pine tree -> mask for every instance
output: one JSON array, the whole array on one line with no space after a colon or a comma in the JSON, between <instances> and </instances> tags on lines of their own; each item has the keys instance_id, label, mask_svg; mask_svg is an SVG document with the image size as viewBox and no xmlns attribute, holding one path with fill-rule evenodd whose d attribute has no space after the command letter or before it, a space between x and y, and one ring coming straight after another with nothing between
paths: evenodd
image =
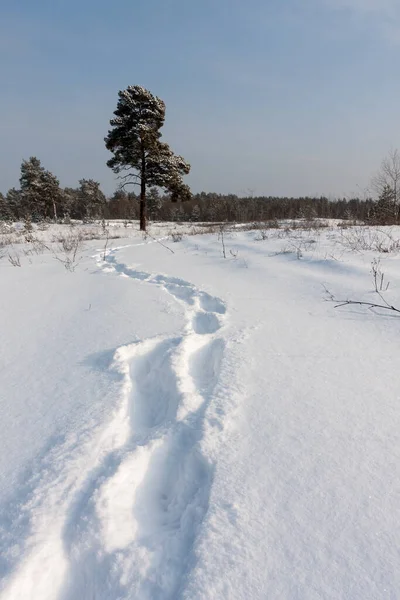
<instances>
[{"instance_id":1,"label":"pine tree","mask_svg":"<svg viewBox=\"0 0 400 600\"><path fill-rule=\"evenodd\" d=\"M80 186L79 195L79 206L80 218L91 220L101 218L103 215L106 202L105 196L100 189L100 183L90 179L81 179L79 182Z\"/></svg>"},{"instance_id":2,"label":"pine tree","mask_svg":"<svg viewBox=\"0 0 400 600\"><path fill-rule=\"evenodd\" d=\"M45 170L42 166L39 159L32 157L30 159L22 161L20 182L21 188L21 208L25 215L31 215L34 219L47 218L57 219L57 206L61 200L61 193L58 179L50 172Z\"/></svg>"},{"instance_id":3,"label":"pine tree","mask_svg":"<svg viewBox=\"0 0 400 600\"><path fill-rule=\"evenodd\" d=\"M9 220L11 217L11 213L10 213L8 205L7 206L6 200L1 192L0 193L0 221Z\"/></svg>"},{"instance_id":4,"label":"pine tree","mask_svg":"<svg viewBox=\"0 0 400 600\"><path fill-rule=\"evenodd\" d=\"M114 219L124 219L131 218L133 213L132 206L132 200L129 196L128 193L122 190L116 190L108 203L108 212L109 218Z\"/></svg>"},{"instance_id":5,"label":"pine tree","mask_svg":"<svg viewBox=\"0 0 400 600\"><path fill-rule=\"evenodd\" d=\"M21 192L15 188L11 188L7 193L5 200L7 208L6 210L10 213L11 219L15 220L19 220L22 215L22 203Z\"/></svg>"},{"instance_id":6,"label":"pine tree","mask_svg":"<svg viewBox=\"0 0 400 600\"><path fill-rule=\"evenodd\" d=\"M397 210L396 197L396 193L392 187L388 185L385 185L375 205L372 210L372 220L376 223L382 225L395 223L396 219Z\"/></svg>"},{"instance_id":7,"label":"pine tree","mask_svg":"<svg viewBox=\"0 0 400 600\"><path fill-rule=\"evenodd\" d=\"M59 181L50 171L44 170L42 174L42 192L44 199L44 204L45 208L44 217L47 218L51 217L56 221L58 217L58 212L62 205L62 193L59 186Z\"/></svg>"},{"instance_id":8,"label":"pine tree","mask_svg":"<svg viewBox=\"0 0 400 600\"><path fill-rule=\"evenodd\" d=\"M111 119L110 124L112 128L105 139L106 148L115 155L106 163L124 181L123 185L130 184L137 184L140 188L140 229L146 231L147 211L146 193L147 189L155 186L171 191L175 190L175 195L181 190L188 187L183 185L182 176L189 173L190 165L180 156L174 155L168 145L160 141L161 135L160 130L164 123L165 117L165 105L163 101L141 86L129 86L126 90L120 91L116 110L114 112L115 118Z\"/></svg>"},{"instance_id":9,"label":"pine tree","mask_svg":"<svg viewBox=\"0 0 400 600\"><path fill-rule=\"evenodd\" d=\"M32 157L28 160L24 160L21 165L21 175L20 179L21 191L21 207L25 215L31 215L35 217L39 217L40 213L44 212L41 184L41 175L43 168L41 165L40 160L35 157Z\"/></svg>"},{"instance_id":10,"label":"pine tree","mask_svg":"<svg viewBox=\"0 0 400 600\"><path fill-rule=\"evenodd\" d=\"M63 217L68 219L69 218L80 219L80 188L73 188L67 187L62 190L62 205Z\"/></svg>"},{"instance_id":11,"label":"pine tree","mask_svg":"<svg viewBox=\"0 0 400 600\"><path fill-rule=\"evenodd\" d=\"M200 219L200 208L198 204L195 204L193 208L191 214L190 220L193 222L198 222Z\"/></svg>"},{"instance_id":12,"label":"pine tree","mask_svg":"<svg viewBox=\"0 0 400 600\"><path fill-rule=\"evenodd\" d=\"M151 220L155 220L161 208L163 203L163 199L157 187L151 187L147 195L147 203L148 215Z\"/></svg>"}]
</instances>

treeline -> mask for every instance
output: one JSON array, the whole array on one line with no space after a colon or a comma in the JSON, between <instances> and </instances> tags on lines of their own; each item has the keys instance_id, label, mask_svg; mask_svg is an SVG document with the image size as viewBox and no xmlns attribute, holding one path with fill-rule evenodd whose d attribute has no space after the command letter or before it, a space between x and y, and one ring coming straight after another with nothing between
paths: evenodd
<instances>
[{"instance_id":1,"label":"treeline","mask_svg":"<svg viewBox=\"0 0 400 600\"><path fill-rule=\"evenodd\" d=\"M193 194L190 200L183 202L174 202L168 194L161 195L157 188L151 188L147 195L148 212L150 220L154 221L199 222L239 222L272 221L276 219L330 219L353 220L368 222L375 213L376 202L371 199L329 199L325 197L280 197L274 196L242 197L232 194L203 193ZM109 219L130 219L135 220L139 218L139 196L119 190L106 201L104 216Z\"/></svg>"},{"instance_id":2,"label":"treeline","mask_svg":"<svg viewBox=\"0 0 400 600\"><path fill-rule=\"evenodd\" d=\"M342 199L332 200L325 197L314 198L310 197L275 197L270 196L248 197L239 197L233 194L227 195L203 192L199 194L194 194L189 202L173 206L167 204L159 209L158 220L189 221L219 221L242 222L271 221L278 219L296 219L300 218L310 220L317 218L328 219L346 219L366 221L371 213L374 203L372 199L364 200L356 199Z\"/></svg>"},{"instance_id":3,"label":"treeline","mask_svg":"<svg viewBox=\"0 0 400 600\"><path fill-rule=\"evenodd\" d=\"M152 187L147 193L147 208L150 221L180 221L203 222L225 221L236 222L270 221L275 219L318 218L350 219L366 222L376 210L376 204L372 199L362 200L357 198L332 200L325 197L314 198L310 197L239 197L233 194L227 195L203 192L193 195L186 202L177 202L173 195L167 193L161 194L158 188ZM23 161L21 167L20 187L11 189L4 195L0 193L0 220L19 220L29 218L33 221L47 220L64 222L73 219L88 221L100 219L112 219L135 220L139 218L140 208L140 197L134 193L118 189L112 196L107 198L100 188L100 184L92 179L80 179L78 188L61 188L57 177L43 167L35 156Z\"/></svg>"}]
</instances>

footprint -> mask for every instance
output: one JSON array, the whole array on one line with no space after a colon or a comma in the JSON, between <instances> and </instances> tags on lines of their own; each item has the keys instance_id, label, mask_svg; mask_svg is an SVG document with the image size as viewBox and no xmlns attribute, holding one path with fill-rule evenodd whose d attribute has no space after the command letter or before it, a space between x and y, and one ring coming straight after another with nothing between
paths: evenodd
<instances>
[{"instance_id":1,"label":"footprint","mask_svg":"<svg viewBox=\"0 0 400 600\"><path fill-rule=\"evenodd\" d=\"M164 284L172 284L177 285L183 287L187 287L191 288L194 286L188 282L180 278L174 277L169 277L162 275L157 275L152 278L152 279L155 283Z\"/></svg>"},{"instance_id":2,"label":"footprint","mask_svg":"<svg viewBox=\"0 0 400 600\"><path fill-rule=\"evenodd\" d=\"M197 312L194 317L192 324L194 332L198 334L208 334L215 333L221 326L218 317L214 313L202 312Z\"/></svg>"},{"instance_id":3,"label":"footprint","mask_svg":"<svg viewBox=\"0 0 400 600\"><path fill-rule=\"evenodd\" d=\"M182 301L191 306L192 306L198 301L200 308L206 312L214 313L224 315L226 312L226 306L220 299L205 292L198 291L191 283L177 277L169 277L161 274L152 276L151 274L129 267L122 263L118 263L111 251L106 260L115 270L118 273L139 281L146 281L151 284L162 286L167 291L178 300Z\"/></svg>"},{"instance_id":4,"label":"footprint","mask_svg":"<svg viewBox=\"0 0 400 600\"><path fill-rule=\"evenodd\" d=\"M147 474L153 454L162 443L162 439L156 439L144 446L139 446L124 458L114 476L106 479L96 495L95 506L102 538L102 544L106 552L110 553L127 548L134 541L137 534L138 523L134 517L132 509L135 503L137 491Z\"/></svg>"},{"instance_id":5,"label":"footprint","mask_svg":"<svg viewBox=\"0 0 400 600\"><path fill-rule=\"evenodd\" d=\"M213 467L203 456L197 446L201 433L182 422L161 448L155 452L147 470L147 475L137 492L133 508L133 514L137 524L138 555L146 554L146 575L140 578L134 590L136 598L154 598L172 600L177 598L183 574L187 571L192 547L200 526L208 509L209 498L213 475Z\"/></svg>"},{"instance_id":6,"label":"footprint","mask_svg":"<svg viewBox=\"0 0 400 600\"><path fill-rule=\"evenodd\" d=\"M226 308L224 304L221 300L217 298L212 296L205 292L200 292L199 296L200 304L201 308L206 311L221 314L226 314Z\"/></svg>"},{"instance_id":7,"label":"footprint","mask_svg":"<svg viewBox=\"0 0 400 600\"><path fill-rule=\"evenodd\" d=\"M133 358L130 368L130 375L133 387L130 396L130 413L132 433L135 438L148 434L148 430L168 421L175 417L180 397L177 387L176 374L172 366L173 354L181 342L181 337L156 343L155 347L143 354Z\"/></svg>"},{"instance_id":8,"label":"footprint","mask_svg":"<svg viewBox=\"0 0 400 600\"><path fill-rule=\"evenodd\" d=\"M186 286L179 285L175 284L165 283L164 288L173 296L177 299L185 302L189 305L193 305L195 301L195 294L193 288Z\"/></svg>"},{"instance_id":9,"label":"footprint","mask_svg":"<svg viewBox=\"0 0 400 600\"><path fill-rule=\"evenodd\" d=\"M218 379L225 342L220 337L207 344L198 350L191 358L190 373L197 389L201 391L202 396L209 396L213 391Z\"/></svg>"}]
</instances>

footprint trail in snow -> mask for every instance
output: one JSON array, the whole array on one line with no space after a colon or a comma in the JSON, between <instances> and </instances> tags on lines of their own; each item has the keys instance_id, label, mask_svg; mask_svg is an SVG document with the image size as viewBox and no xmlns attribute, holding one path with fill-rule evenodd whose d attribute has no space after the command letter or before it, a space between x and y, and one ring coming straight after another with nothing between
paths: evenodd
<instances>
[{"instance_id":1,"label":"footprint trail in snow","mask_svg":"<svg viewBox=\"0 0 400 600\"><path fill-rule=\"evenodd\" d=\"M38 598L45 600L73 600L77 598L166 600L178 598L185 578L191 567L193 545L207 510L214 469L202 447L205 434L205 415L218 380L225 340L218 336L226 310L223 302L181 279L137 271L117 262L114 251L109 252L101 268L137 281L160 286L184 307L186 326L183 335L169 338L153 338L118 348L113 362L122 379L122 397L111 422L104 426L100 435L88 441L86 469L79 468L79 461L66 461L66 472L37 491L32 509L33 535L27 552L0 596L8 600Z\"/></svg>"}]
</instances>

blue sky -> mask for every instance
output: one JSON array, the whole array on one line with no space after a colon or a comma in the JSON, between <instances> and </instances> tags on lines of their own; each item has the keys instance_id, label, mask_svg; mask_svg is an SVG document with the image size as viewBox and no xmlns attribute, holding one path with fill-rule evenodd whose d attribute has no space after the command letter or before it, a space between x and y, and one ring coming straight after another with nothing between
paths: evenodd
<instances>
[{"instance_id":1,"label":"blue sky","mask_svg":"<svg viewBox=\"0 0 400 600\"><path fill-rule=\"evenodd\" d=\"M76 186L81 177L97 179L108 194L118 185L105 163L109 156L102 142L117 101L117 91L133 84L143 85L166 101L167 113L164 138L174 150L189 160L193 168L187 182L197 191L290 195L314 194L341 195L360 194L388 151L400 145L400 82L398 62L400 51L400 4L399 0L146 0L38 0L1 0L0 5L0 132L0 191L18 185L20 161L34 154L60 179L62 185Z\"/></svg>"}]
</instances>

